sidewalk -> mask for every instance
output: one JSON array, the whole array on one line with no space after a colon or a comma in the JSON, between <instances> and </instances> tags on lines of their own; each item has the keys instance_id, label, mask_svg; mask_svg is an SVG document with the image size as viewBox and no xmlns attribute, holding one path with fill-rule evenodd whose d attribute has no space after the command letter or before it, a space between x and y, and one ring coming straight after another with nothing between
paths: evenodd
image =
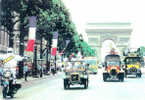
<instances>
[{"instance_id":1,"label":"sidewalk","mask_svg":"<svg viewBox=\"0 0 145 100\"><path fill-rule=\"evenodd\" d=\"M22 88L30 85L27 84L32 84L36 82L37 81L43 80L49 78L53 77L53 75L49 74L51 75L43 75L43 77L39 77L37 78L29 76L31 77L27 77L28 82L27 80L26 82L24 78L18 79L16 79L16 83L20 83L22 86ZM2 93L2 86L0 84L0 96ZM61 72L59 72L55 75L58 76L59 76Z\"/></svg>"}]
</instances>

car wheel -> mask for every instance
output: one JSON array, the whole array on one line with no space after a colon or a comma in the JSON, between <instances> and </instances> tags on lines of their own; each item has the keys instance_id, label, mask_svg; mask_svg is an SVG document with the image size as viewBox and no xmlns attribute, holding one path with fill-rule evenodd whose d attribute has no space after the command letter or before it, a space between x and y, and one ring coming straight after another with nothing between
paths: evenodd
<instances>
[{"instance_id":1,"label":"car wheel","mask_svg":"<svg viewBox=\"0 0 145 100\"><path fill-rule=\"evenodd\" d=\"M88 87L88 79L85 79L84 84L84 88L87 89Z\"/></svg>"},{"instance_id":2,"label":"car wheel","mask_svg":"<svg viewBox=\"0 0 145 100\"><path fill-rule=\"evenodd\" d=\"M119 81L122 82L124 82L124 76L122 75L119 76Z\"/></svg>"},{"instance_id":3,"label":"car wheel","mask_svg":"<svg viewBox=\"0 0 145 100\"><path fill-rule=\"evenodd\" d=\"M120 82L124 82L124 78L123 76L120 80Z\"/></svg>"},{"instance_id":4,"label":"car wheel","mask_svg":"<svg viewBox=\"0 0 145 100\"><path fill-rule=\"evenodd\" d=\"M12 98L14 98L14 95L12 94L9 96Z\"/></svg>"},{"instance_id":5,"label":"car wheel","mask_svg":"<svg viewBox=\"0 0 145 100\"><path fill-rule=\"evenodd\" d=\"M68 87L68 83L66 79L64 79L64 89L67 89Z\"/></svg>"},{"instance_id":6,"label":"car wheel","mask_svg":"<svg viewBox=\"0 0 145 100\"><path fill-rule=\"evenodd\" d=\"M103 75L103 79L105 83L107 80L107 76L105 75Z\"/></svg>"},{"instance_id":7,"label":"car wheel","mask_svg":"<svg viewBox=\"0 0 145 100\"><path fill-rule=\"evenodd\" d=\"M136 77L142 78L140 77L142 76L141 72L139 73L137 73Z\"/></svg>"}]
</instances>

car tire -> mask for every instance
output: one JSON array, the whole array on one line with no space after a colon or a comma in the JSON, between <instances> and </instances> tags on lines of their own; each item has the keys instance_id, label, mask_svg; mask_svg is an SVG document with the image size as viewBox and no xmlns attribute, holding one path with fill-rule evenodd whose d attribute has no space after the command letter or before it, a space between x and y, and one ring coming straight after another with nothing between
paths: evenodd
<instances>
[{"instance_id":1,"label":"car tire","mask_svg":"<svg viewBox=\"0 0 145 100\"><path fill-rule=\"evenodd\" d=\"M64 89L67 89L68 87L68 83L67 79L64 79Z\"/></svg>"},{"instance_id":2,"label":"car tire","mask_svg":"<svg viewBox=\"0 0 145 100\"><path fill-rule=\"evenodd\" d=\"M141 72L139 73L137 73L136 77L141 78L142 75Z\"/></svg>"},{"instance_id":3,"label":"car tire","mask_svg":"<svg viewBox=\"0 0 145 100\"><path fill-rule=\"evenodd\" d=\"M85 79L84 82L84 89L87 89L88 87L88 79Z\"/></svg>"},{"instance_id":4,"label":"car tire","mask_svg":"<svg viewBox=\"0 0 145 100\"><path fill-rule=\"evenodd\" d=\"M106 82L107 80L107 76L105 75L103 75L103 81Z\"/></svg>"},{"instance_id":5,"label":"car tire","mask_svg":"<svg viewBox=\"0 0 145 100\"><path fill-rule=\"evenodd\" d=\"M120 75L119 77L119 81L122 82L124 82L124 75Z\"/></svg>"},{"instance_id":6,"label":"car tire","mask_svg":"<svg viewBox=\"0 0 145 100\"><path fill-rule=\"evenodd\" d=\"M121 79L120 77L120 82L124 82L124 77L122 77Z\"/></svg>"}]
</instances>

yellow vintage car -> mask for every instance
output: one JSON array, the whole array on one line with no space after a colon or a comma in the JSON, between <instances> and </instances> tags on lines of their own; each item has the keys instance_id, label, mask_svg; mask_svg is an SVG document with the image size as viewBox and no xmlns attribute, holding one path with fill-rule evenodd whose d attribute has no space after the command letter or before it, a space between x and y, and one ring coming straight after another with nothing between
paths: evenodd
<instances>
[{"instance_id":1,"label":"yellow vintage car","mask_svg":"<svg viewBox=\"0 0 145 100\"><path fill-rule=\"evenodd\" d=\"M97 74L98 70L97 60L95 59L88 59L86 60L86 64L88 64L89 65L88 70L90 74Z\"/></svg>"},{"instance_id":2,"label":"yellow vintage car","mask_svg":"<svg viewBox=\"0 0 145 100\"><path fill-rule=\"evenodd\" d=\"M125 65L125 69L124 67L125 73L126 78L128 75L135 75L137 77L141 77L142 76L141 69L141 58L138 56L128 56L126 57L125 57L124 61Z\"/></svg>"}]
</instances>

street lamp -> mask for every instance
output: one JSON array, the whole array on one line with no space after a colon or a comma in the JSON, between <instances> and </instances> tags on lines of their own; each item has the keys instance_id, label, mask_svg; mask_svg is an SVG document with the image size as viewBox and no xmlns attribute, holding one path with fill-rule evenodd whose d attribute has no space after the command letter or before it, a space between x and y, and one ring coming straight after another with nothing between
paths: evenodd
<instances>
[{"instance_id":1,"label":"street lamp","mask_svg":"<svg viewBox=\"0 0 145 100\"><path fill-rule=\"evenodd\" d=\"M66 45L65 43L65 48L63 50L63 54L62 59L64 55L65 58L64 51L65 51L67 47L70 42L70 40L67 40L65 41Z\"/></svg>"},{"instance_id":2,"label":"street lamp","mask_svg":"<svg viewBox=\"0 0 145 100\"><path fill-rule=\"evenodd\" d=\"M34 50L33 63L33 75L36 76L37 76L37 45L34 46Z\"/></svg>"},{"instance_id":3,"label":"street lamp","mask_svg":"<svg viewBox=\"0 0 145 100\"><path fill-rule=\"evenodd\" d=\"M79 35L80 41L81 43L83 40L83 38L81 34ZM82 49L81 45L79 46L80 50L80 54L82 55Z\"/></svg>"},{"instance_id":4,"label":"street lamp","mask_svg":"<svg viewBox=\"0 0 145 100\"><path fill-rule=\"evenodd\" d=\"M49 70L50 72L50 68L48 59L49 47L48 42L47 40L46 49L46 72L47 74Z\"/></svg>"}]
</instances>

